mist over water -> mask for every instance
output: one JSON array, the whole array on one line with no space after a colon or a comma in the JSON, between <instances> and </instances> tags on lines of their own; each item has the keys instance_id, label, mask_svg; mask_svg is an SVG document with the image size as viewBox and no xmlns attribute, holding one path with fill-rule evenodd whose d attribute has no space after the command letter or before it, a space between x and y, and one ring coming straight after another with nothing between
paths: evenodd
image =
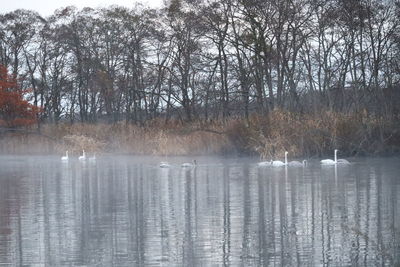
<instances>
[{"instance_id":1,"label":"mist over water","mask_svg":"<svg viewBox=\"0 0 400 267\"><path fill-rule=\"evenodd\" d=\"M400 158L373 158L353 159L354 165L321 167L316 160L305 167L258 168L254 159L198 158L198 167L182 169L179 164L189 160L181 158L169 159L172 168L158 168L159 159L132 157L98 157L96 162L81 163L76 158L62 164L59 157L22 157L0 156L0 264L21 265L46 264L50 266L70 265L107 266L158 265L169 266L220 265L278 265L293 266L328 265L335 266L352 265L394 265L400 262Z\"/></svg>"}]
</instances>

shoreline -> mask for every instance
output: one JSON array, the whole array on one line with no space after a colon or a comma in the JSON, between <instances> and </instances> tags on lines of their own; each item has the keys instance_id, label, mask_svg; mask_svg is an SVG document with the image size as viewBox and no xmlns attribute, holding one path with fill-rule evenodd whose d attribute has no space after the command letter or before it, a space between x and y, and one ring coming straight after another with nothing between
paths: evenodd
<instances>
[{"instance_id":1,"label":"shoreline","mask_svg":"<svg viewBox=\"0 0 400 267\"><path fill-rule=\"evenodd\" d=\"M381 118L367 117L360 114L347 114L327 112L319 115L306 115L293 114L288 112L276 111L265 117L255 115L247 120L240 118L233 118L216 121L197 121L191 122L171 121L167 124L159 120L150 121L144 126L123 123L111 124L100 123L96 124L81 123L42 124L40 134L34 127L13 132L0 132L0 154L21 154L44 155L65 153L66 149L72 154L80 154L83 149L89 153L98 153L143 156L215 156L232 157L253 156L262 159L280 158L286 150L294 158L304 157L308 158L332 155L333 149L339 149L342 156L391 156L400 154L400 127L395 120L385 120Z\"/></svg>"}]
</instances>

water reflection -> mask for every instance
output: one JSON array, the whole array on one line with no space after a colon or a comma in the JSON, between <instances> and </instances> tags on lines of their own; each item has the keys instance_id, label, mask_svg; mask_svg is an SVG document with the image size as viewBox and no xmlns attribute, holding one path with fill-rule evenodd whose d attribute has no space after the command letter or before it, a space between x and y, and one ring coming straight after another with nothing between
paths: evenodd
<instances>
[{"instance_id":1,"label":"water reflection","mask_svg":"<svg viewBox=\"0 0 400 267\"><path fill-rule=\"evenodd\" d=\"M350 166L322 167L318 164L302 168L258 168L254 164L227 160L222 164L203 164L196 168L182 169L178 167L160 169L156 163L130 158L99 158L95 164L83 164L75 160L64 164L53 158L2 157L0 163L0 264L21 265L45 264L50 266L71 265L107 266L162 265L194 266L199 265L283 265L287 266L312 265L394 265L399 263L400 253L400 211L398 207L400 187L398 176L400 169L399 159L366 159Z\"/></svg>"}]
</instances>

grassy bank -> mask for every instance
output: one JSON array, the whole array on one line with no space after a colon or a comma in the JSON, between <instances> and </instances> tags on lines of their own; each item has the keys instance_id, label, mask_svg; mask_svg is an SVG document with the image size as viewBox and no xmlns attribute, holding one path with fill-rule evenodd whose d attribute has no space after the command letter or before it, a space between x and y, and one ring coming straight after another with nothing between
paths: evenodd
<instances>
[{"instance_id":1,"label":"grassy bank","mask_svg":"<svg viewBox=\"0 0 400 267\"><path fill-rule=\"evenodd\" d=\"M248 120L240 118L233 118L217 121L198 121L190 123L184 123L177 121L171 121L167 124L160 120L154 120L149 122L144 126L123 123L115 124L47 124L41 126L41 135L33 134L34 129L29 129L30 133L18 132L0 133L0 153L25 154L49 154L62 153L67 149L72 154L79 154L82 148L89 152L149 155L199 155L242 154L257 155L266 159L280 157L284 151L289 151L291 156L312 156L326 154L331 154L334 148L340 149L342 154L346 155L387 154L400 152L400 126L397 119L385 119L363 113L349 114L326 112L315 115L305 114L295 114L279 111L275 111L266 116L253 115Z\"/></svg>"}]
</instances>

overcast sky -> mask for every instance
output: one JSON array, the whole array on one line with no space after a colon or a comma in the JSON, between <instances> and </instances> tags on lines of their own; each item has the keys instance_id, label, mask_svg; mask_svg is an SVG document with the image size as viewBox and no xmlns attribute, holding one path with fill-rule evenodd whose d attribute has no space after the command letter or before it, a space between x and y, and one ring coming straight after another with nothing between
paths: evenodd
<instances>
[{"instance_id":1,"label":"overcast sky","mask_svg":"<svg viewBox=\"0 0 400 267\"><path fill-rule=\"evenodd\" d=\"M79 8L88 7L106 7L110 5L118 5L128 7L132 7L136 2L140 2L145 4L151 7L159 7L163 4L163 0L12 0L8 1L1 1L0 13L6 13L13 10L22 8L36 11L43 16L47 16L53 14L54 10L59 9L57 8L73 5Z\"/></svg>"}]
</instances>

